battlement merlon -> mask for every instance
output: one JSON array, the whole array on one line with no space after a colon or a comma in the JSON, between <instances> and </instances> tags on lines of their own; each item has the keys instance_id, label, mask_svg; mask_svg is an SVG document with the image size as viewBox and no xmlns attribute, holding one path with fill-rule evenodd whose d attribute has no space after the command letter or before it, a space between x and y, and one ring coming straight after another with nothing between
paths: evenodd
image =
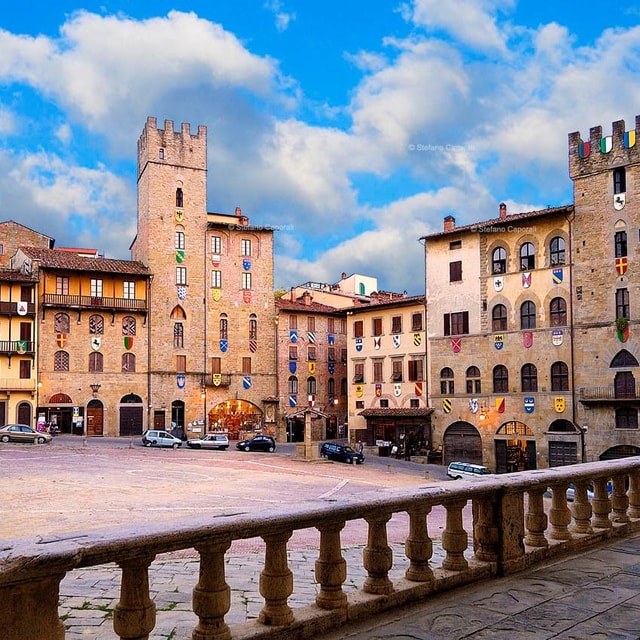
<instances>
[{"instance_id":1,"label":"battlement merlon","mask_svg":"<svg viewBox=\"0 0 640 640\"><path fill-rule=\"evenodd\" d=\"M593 173L597 173L616 167L640 162L640 114L635 117L635 128L628 131L625 130L625 120L620 120L612 123L612 135L603 137L601 126L591 127L588 140L583 140L579 131L570 133L568 137L569 163L569 174L572 180Z\"/></svg>"},{"instance_id":2,"label":"battlement merlon","mask_svg":"<svg viewBox=\"0 0 640 640\"><path fill-rule=\"evenodd\" d=\"M138 141L138 178L148 162L157 162L163 164L181 166L187 168L207 170L207 127L199 124L197 134L190 134L190 123L182 123L180 131L175 131L173 120L164 120L164 129L157 129L157 118L149 116Z\"/></svg>"}]
</instances>

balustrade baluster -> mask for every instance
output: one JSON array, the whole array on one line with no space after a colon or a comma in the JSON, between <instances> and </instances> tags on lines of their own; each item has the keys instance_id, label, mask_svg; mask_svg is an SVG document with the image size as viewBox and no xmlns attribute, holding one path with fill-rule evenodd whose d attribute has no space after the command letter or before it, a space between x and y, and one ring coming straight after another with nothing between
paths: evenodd
<instances>
[{"instance_id":1,"label":"balustrade baluster","mask_svg":"<svg viewBox=\"0 0 640 640\"><path fill-rule=\"evenodd\" d=\"M316 580L320 586L320 591L316 598L316 604L319 608L330 610L345 607L347 603L347 597L342 588L347 576L347 564L342 554L340 533L345 525L344 521L316 527L320 532L320 540L319 557L315 564L315 570Z\"/></svg>"},{"instance_id":2,"label":"balustrade baluster","mask_svg":"<svg viewBox=\"0 0 640 640\"><path fill-rule=\"evenodd\" d=\"M446 523L445 528L442 534L442 544L443 548L446 552L446 556L442 564L442 568L447 570L458 571L466 570L468 567L468 563L464 556L464 552L468 546L468 535L463 526L462 510L466 506L467 500L460 500L452 502L448 502L444 505L446 509Z\"/></svg>"},{"instance_id":3,"label":"balustrade baluster","mask_svg":"<svg viewBox=\"0 0 640 640\"><path fill-rule=\"evenodd\" d=\"M613 489L611 497L612 512L611 519L613 523L626 523L630 521L630 518L627 512L629 505L629 499L626 492L625 483L626 476L617 476L612 479Z\"/></svg>"},{"instance_id":4,"label":"balustrade baluster","mask_svg":"<svg viewBox=\"0 0 640 640\"><path fill-rule=\"evenodd\" d=\"M572 519L572 515L567 502L567 493L568 483L561 483L552 486L552 505L549 514L549 521L551 525L551 529L549 537L554 540L570 540L573 536L569 530L569 525Z\"/></svg>"},{"instance_id":5,"label":"balustrade baluster","mask_svg":"<svg viewBox=\"0 0 640 640\"><path fill-rule=\"evenodd\" d=\"M293 575L288 566L287 549L287 543L293 532L289 530L267 536L262 536L266 545L265 556L265 564L260 576L259 591L265 600L265 604L258 617L259 622L266 625L285 625L291 623L294 618L293 612L288 603L288 598L293 592Z\"/></svg>"},{"instance_id":6,"label":"balustrade baluster","mask_svg":"<svg viewBox=\"0 0 640 640\"><path fill-rule=\"evenodd\" d=\"M545 535L548 523L548 518L544 509L544 498L545 488L536 488L528 491L528 508L525 519L526 533L524 540L525 544L532 547L541 548L547 547L549 543Z\"/></svg>"},{"instance_id":7,"label":"balustrade baluster","mask_svg":"<svg viewBox=\"0 0 640 640\"><path fill-rule=\"evenodd\" d=\"M388 542L386 526L392 515L386 513L365 518L368 525L368 537L367 544L363 552L363 564L368 573L363 585L363 590L367 593L383 595L392 593L394 589L393 584L388 577L388 573L393 564L393 554Z\"/></svg>"},{"instance_id":8,"label":"balustrade baluster","mask_svg":"<svg viewBox=\"0 0 640 640\"><path fill-rule=\"evenodd\" d=\"M231 590L225 579L225 553L229 549L231 542L228 538L215 543L195 547L200 555L199 580L193 591L193 611L199 617L199 622L192 634L192 640L230 640L231 632L224 619L231 606Z\"/></svg>"},{"instance_id":9,"label":"balustrade baluster","mask_svg":"<svg viewBox=\"0 0 640 640\"><path fill-rule=\"evenodd\" d=\"M629 502L629 517L635 519L640 518L640 470L631 470L629 473L629 488L628 492Z\"/></svg>"},{"instance_id":10,"label":"balustrade baluster","mask_svg":"<svg viewBox=\"0 0 640 640\"><path fill-rule=\"evenodd\" d=\"M587 482L578 480L575 484L574 495L574 502L571 509L574 520L574 524L571 531L576 534L590 534L593 530L591 525L592 509L591 503L589 502L587 488Z\"/></svg>"},{"instance_id":11,"label":"balustrade baluster","mask_svg":"<svg viewBox=\"0 0 640 640\"><path fill-rule=\"evenodd\" d=\"M606 478L594 480L594 496L592 500L592 507L593 511L592 528L610 529L613 525L609 517L611 510L611 502L608 495L607 482Z\"/></svg>"},{"instance_id":12,"label":"balustrade baluster","mask_svg":"<svg viewBox=\"0 0 640 640\"><path fill-rule=\"evenodd\" d=\"M428 582L434 580L434 576L433 571L429 565L429 562L433 554L433 543L428 533L427 518L432 509L432 506L420 506L409 511L409 534L405 542L405 553L410 562L409 566L405 573L405 577L409 580L419 582Z\"/></svg>"},{"instance_id":13,"label":"balustrade baluster","mask_svg":"<svg viewBox=\"0 0 640 640\"><path fill-rule=\"evenodd\" d=\"M474 553L476 558L481 561L488 562L496 562L499 558L499 534L497 508L498 504L493 496L490 498L481 498L473 501L474 527Z\"/></svg>"},{"instance_id":14,"label":"balustrade baluster","mask_svg":"<svg viewBox=\"0 0 640 640\"><path fill-rule=\"evenodd\" d=\"M155 556L147 554L147 556L116 562L122 571L120 594L120 599L114 610L113 629L121 640L147 640L150 632L154 629L156 618L156 608L149 594L149 586L148 569Z\"/></svg>"}]
</instances>

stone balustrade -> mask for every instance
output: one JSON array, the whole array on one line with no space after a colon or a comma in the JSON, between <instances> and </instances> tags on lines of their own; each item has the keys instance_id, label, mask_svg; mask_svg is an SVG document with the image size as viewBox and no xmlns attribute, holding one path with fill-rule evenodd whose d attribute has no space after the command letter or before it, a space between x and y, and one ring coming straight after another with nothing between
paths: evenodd
<instances>
[{"instance_id":1,"label":"stone balustrade","mask_svg":"<svg viewBox=\"0 0 640 640\"><path fill-rule=\"evenodd\" d=\"M150 596L148 569L159 554L193 548L199 555L199 574L191 605L199 621L191 633L192 640L214 640L280 638L288 640L317 637L350 621L427 598L433 593L527 569L554 556L580 550L612 537L628 535L640 530L640 457L487 477L477 481L453 481L412 491L396 489L338 502L317 501L300 504L283 513L273 511L224 513L144 527L95 530L63 538L10 540L0 543L0 626L3 640L64 640L66 630L58 612L60 582L71 570L114 563L121 573L120 598L113 612L113 628L118 638L130 640L146 640L156 624L156 608ZM264 602L257 620L231 626L224 620L231 607L231 591L225 576L225 558L233 541L261 537L266 546L258 590ZM317 559L307 567L319 587L314 605L291 608L295 579L288 564L287 543L295 530L315 528L321 533ZM367 532L362 558L365 577L358 591L346 594L342 589L349 569L342 553L341 533L347 521L364 520ZM409 525L404 549L408 566L403 578L391 580L389 575L395 561L387 539L387 523L395 513L407 513ZM446 509L446 520L440 541L429 536L429 519L435 506ZM472 525L465 530L464 508L471 503ZM442 563L435 567L434 548L440 544ZM566 490L573 483L574 502L568 502Z\"/></svg>"}]
</instances>

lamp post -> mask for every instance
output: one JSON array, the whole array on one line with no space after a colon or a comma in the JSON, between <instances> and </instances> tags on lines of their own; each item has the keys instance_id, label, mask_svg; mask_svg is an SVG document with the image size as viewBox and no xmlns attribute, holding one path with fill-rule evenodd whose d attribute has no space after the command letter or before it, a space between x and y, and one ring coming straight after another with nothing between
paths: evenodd
<instances>
[{"instance_id":1,"label":"lamp post","mask_svg":"<svg viewBox=\"0 0 640 640\"><path fill-rule=\"evenodd\" d=\"M206 389L206 385L203 383L200 396L203 401L203 436L207 434L208 429L207 410L207 402L206 400L207 396Z\"/></svg>"}]
</instances>

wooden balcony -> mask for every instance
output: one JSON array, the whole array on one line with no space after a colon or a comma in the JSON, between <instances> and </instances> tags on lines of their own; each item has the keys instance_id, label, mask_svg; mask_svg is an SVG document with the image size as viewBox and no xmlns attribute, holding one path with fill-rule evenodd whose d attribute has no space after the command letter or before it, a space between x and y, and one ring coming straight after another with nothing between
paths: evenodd
<instances>
[{"instance_id":1,"label":"wooden balcony","mask_svg":"<svg viewBox=\"0 0 640 640\"><path fill-rule=\"evenodd\" d=\"M205 385L208 387L229 387L231 383L231 374L214 374L205 378Z\"/></svg>"},{"instance_id":2,"label":"wooden balcony","mask_svg":"<svg viewBox=\"0 0 640 640\"><path fill-rule=\"evenodd\" d=\"M147 312L147 301L144 299L137 299L72 295L50 294L44 294L42 302L42 306L49 307L100 309L122 311L134 311Z\"/></svg>"},{"instance_id":3,"label":"wooden balcony","mask_svg":"<svg viewBox=\"0 0 640 640\"><path fill-rule=\"evenodd\" d=\"M17 309L17 302L15 301L10 302L4 301L0 303L0 315L19 315ZM35 303L27 303L27 311L24 317L35 316Z\"/></svg>"},{"instance_id":4,"label":"wooden balcony","mask_svg":"<svg viewBox=\"0 0 640 640\"><path fill-rule=\"evenodd\" d=\"M611 386L605 386L583 387L579 389L579 394L578 399L583 404L607 404L611 405L636 403L640 402L640 387L630 390L628 389L623 391L615 388L612 384Z\"/></svg>"},{"instance_id":5,"label":"wooden balcony","mask_svg":"<svg viewBox=\"0 0 640 640\"><path fill-rule=\"evenodd\" d=\"M0 355L26 355L33 356L35 353L35 341L30 341L13 340L9 341L0 341Z\"/></svg>"},{"instance_id":6,"label":"wooden balcony","mask_svg":"<svg viewBox=\"0 0 640 640\"><path fill-rule=\"evenodd\" d=\"M36 386L36 381L32 378L25 379L13 378L0 378L0 390L5 391L28 391L35 392Z\"/></svg>"}]
</instances>

